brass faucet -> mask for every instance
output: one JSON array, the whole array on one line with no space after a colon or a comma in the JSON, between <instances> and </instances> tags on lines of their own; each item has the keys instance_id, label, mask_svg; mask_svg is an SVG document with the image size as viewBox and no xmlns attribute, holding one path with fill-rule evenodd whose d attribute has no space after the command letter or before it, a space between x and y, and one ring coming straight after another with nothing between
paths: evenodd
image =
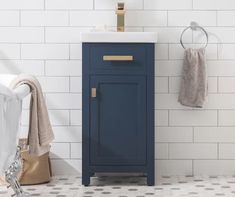
<instances>
[{"instance_id":1,"label":"brass faucet","mask_svg":"<svg viewBox=\"0 0 235 197\"><path fill-rule=\"evenodd\" d=\"M117 16L117 31L120 32L124 32L125 28L125 13L124 6L124 2L119 2L117 6L116 12Z\"/></svg>"}]
</instances>

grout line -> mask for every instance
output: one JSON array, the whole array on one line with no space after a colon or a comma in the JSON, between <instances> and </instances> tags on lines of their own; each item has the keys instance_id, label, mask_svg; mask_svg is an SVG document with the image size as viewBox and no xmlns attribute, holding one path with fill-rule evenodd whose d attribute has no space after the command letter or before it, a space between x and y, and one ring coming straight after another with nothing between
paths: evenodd
<instances>
[{"instance_id":1,"label":"grout line","mask_svg":"<svg viewBox=\"0 0 235 197\"><path fill-rule=\"evenodd\" d=\"M193 125L192 130L192 142L195 143L195 134L194 131L195 133L194 127Z\"/></svg>"},{"instance_id":2,"label":"grout line","mask_svg":"<svg viewBox=\"0 0 235 197\"><path fill-rule=\"evenodd\" d=\"M69 76L69 91L71 94L71 76Z\"/></svg>"},{"instance_id":3,"label":"grout line","mask_svg":"<svg viewBox=\"0 0 235 197\"><path fill-rule=\"evenodd\" d=\"M19 44L20 50L20 61L22 58L22 44L21 43ZM6 61L8 61L7 59Z\"/></svg>"},{"instance_id":4,"label":"grout line","mask_svg":"<svg viewBox=\"0 0 235 197\"><path fill-rule=\"evenodd\" d=\"M192 174L194 177L195 172L194 174L194 159L192 159Z\"/></svg>"},{"instance_id":5,"label":"grout line","mask_svg":"<svg viewBox=\"0 0 235 197\"><path fill-rule=\"evenodd\" d=\"M195 124L185 125L155 125L155 127L189 127L196 126L194 127L234 127L234 125L219 125L217 126L217 122L216 124L210 125L199 125ZM224 111L235 111L235 109L207 109L203 110L191 109L184 110L186 109L155 109L155 111L181 111L179 112L185 111L194 112L192 111L203 112L214 111L216 112L221 110ZM82 94L82 92L44 92L45 94L50 95L56 95L62 94L69 95L77 95L77 96ZM81 110L82 108L48 108L48 110ZM27 108L22 108L25 109L29 109Z\"/></svg>"},{"instance_id":6,"label":"grout line","mask_svg":"<svg viewBox=\"0 0 235 197\"><path fill-rule=\"evenodd\" d=\"M44 71L44 76L48 76L46 74L46 60L43 60L44 66L43 64L44 69L43 67Z\"/></svg>"},{"instance_id":7,"label":"grout line","mask_svg":"<svg viewBox=\"0 0 235 197\"><path fill-rule=\"evenodd\" d=\"M68 43L68 51L69 59L67 60L71 61L71 43Z\"/></svg>"},{"instance_id":8,"label":"grout line","mask_svg":"<svg viewBox=\"0 0 235 197\"><path fill-rule=\"evenodd\" d=\"M168 108L168 128L170 125L170 110Z\"/></svg>"},{"instance_id":9,"label":"grout line","mask_svg":"<svg viewBox=\"0 0 235 197\"><path fill-rule=\"evenodd\" d=\"M138 8L128 8L128 11L131 12L139 11L152 12L163 12L167 11L182 12L201 12L210 13L218 11L222 11L227 12L235 11L235 8L231 9L198 9L193 7L195 7L194 4L195 4L193 0L192 0L192 4L191 8L173 9L163 9L165 8L159 9L153 8L149 9L147 8L145 9L143 4ZM95 4L94 2L91 8L76 8L72 7L64 8L46 8L46 3L44 4L42 8L37 8L39 9L33 8L23 8L7 9L1 9L1 11L16 11L20 9L20 10L25 11L51 11L49 12L58 11L75 11L77 12L82 11L86 12L93 11L97 12L108 11L114 11L115 7L109 8L105 8L97 9L95 8ZM92 1L95 2L95 0Z\"/></svg>"},{"instance_id":10,"label":"grout line","mask_svg":"<svg viewBox=\"0 0 235 197\"><path fill-rule=\"evenodd\" d=\"M156 12L160 11L160 12L169 10L170 11L175 11L179 12L186 11L196 12L194 11L205 12L210 12L221 11L225 11L229 12L231 11L235 11L235 8L231 9L195 9L194 6L195 8L194 4L193 10L191 5L191 8L173 9L157 9L153 8L149 9L145 9L143 10L147 12L150 11L156 11ZM46 11L70 11L68 10L75 11L112 11L116 8L107 8L95 9L95 6L90 7L92 8L76 8L72 7L64 8L45 8ZM44 11L44 6L41 8L21 8L9 9L1 9L1 11L16 11L20 9L20 10L25 11ZM138 8L128 8L128 11L142 11L143 5L142 5ZM92 0L94 1L96 0ZM93 5L95 5L94 3Z\"/></svg>"},{"instance_id":11,"label":"grout line","mask_svg":"<svg viewBox=\"0 0 235 197\"><path fill-rule=\"evenodd\" d=\"M72 126L71 121L71 110L69 110L69 125Z\"/></svg>"},{"instance_id":12,"label":"grout line","mask_svg":"<svg viewBox=\"0 0 235 197\"><path fill-rule=\"evenodd\" d=\"M170 145L171 144L167 143L168 155L167 156L169 160L170 158Z\"/></svg>"},{"instance_id":13,"label":"grout line","mask_svg":"<svg viewBox=\"0 0 235 197\"><path fill-rule=\"evenodd\" d=\"M21 10L19 10L19 27L21 27L22 26L21 21Z\"/></svg>"},{"instance_id":14,"label":"grout line","mask_svg":"<svg viewBox=\"0 0 235 197\"><path fill-rule=\"evenodd\" d=\"M74 44L81 44L81 42L76 41L72 42L64 41L59 42L53 41L49 41L45 43L48 44L64 44L64 45L69 43ZM170 42L172 43L166 42L159 42L156 44L167 44L171 46L172 45L179 45L180 47L180 42ZM32 42L24 41L26 42L22 44L28 45L26 44L36 44L34 45L40 44L44 44L44 41L38 41ZM10 41L0 42L0 44L14 44L20 42L22 42L22 40L18 40L20 41L12 42ZM229 42L231 43L224 42L223 44L222 42L221 44L230 46L230 45L234 45L235 47L235 42ZM199 42L195 43L191 42L185 42L185 44L194 44L198 45L200 44L204 44L202 41L201 43ZM220 44L220 43L212 42L211 43L207 43L209 44L207 45L214 46L220 45ZM227 61L231 60L235 60L235 58L227 58L225 59L218 59L219 60ZM43 26L38 27L42 30L49 28L51 28L52 27L44 26ZM133 28L144 29L145 31L147 30L143 27L133 27ZM217 60L217 58L216 56L216 59L208 59L208 61L215 60ZM21 27L17 26L12 28L22 28ZM177 60L181 60L179 59L174 59ZM10 26L6 27L7 28ZM72 27L67 27L70 28ZM9 27L11 28L13 27ZM57 28L56 26L55 28Z\"/></svg>"},{"instance_id":15,"label":"grout line","mask_svg":"<svg viewBox=\"0 0 235 197\"><path fill-rule=\"evenodd\" d=\"M71 19L70 21L71 18L71 14L69 10L68 12L68 26L71 27Z\"/></svg>"},{"instance_id":16,"label":"grout line","mask_svg":"<svg viewBox=\"0 0 235 197\"><path fill-rule=\"evenodd\" d=\"M167 77L168 81L168 95L170 92L170 77L169 76Z\"/></svg>"},{"instance_id":17,"label":"grout line","mask_svg":"<svg viewBox=\"0 0 235 197\"><path fill-rule=\"evenodd\" d=\"M69 60L74 61L82 61L82 59L78 59L74 58L73 59L69 59L69 57L65 59L54 59L56 58L51 59L39 58L41 59L37 58L39 59L31 58L25 58L22 60L29 61L40 61L44 60L49 61L71 61ZM162 62L166 61L164 62L170 61L168 62L175 61L180 61L183 59L169 59L171 60L163 59L155 59L155 62ZM2 43L0 44L13 45L31 45L33 44L28 44L20 43L16 42L18 43ZM167 77L169 76L167 75L156 75L156 77ZM177 77L182 75L170 75L169 77ZM0 58L1 62L2 60L5 61L3 60L8 60L10 59L8 58ZM235 77L235 76L230 75L228 76L223 76L223 75L220 77ZM12 58L10 60L21 60L18 58ZM46 43L44 44L53 45L50 43ZM217 77L213 75L210 75L212 76L208 76L211 77ZM58 43L56 44L54 45L62 45ZM235 61L235 60L227 60L228 61ZM41 43L37 45L41 45L44 43ZM210 61L215 61L213 60L207 60ZM226 61L226 60L222 60L225 61ZM65 43L64 45L66 45Z\"/></svg>"},{"instance_id":18,"label":"grout line","mask_svg":"<svg viewBox=\"0 0 235 197\"><path fill-rule=\"evenodd\" d=\"M220 160L216 159L194 159L190 158L178 159L173 158L175 159L159 159L155 158L155 161L194 161L192 160L197 161L234 161L234 159L218 159ZM64 160L64 158L52 158L52 160ZM70 160L75 160L79 161L83 159L81 158L74 158ZM69 143L67 142L60 142L63 143ZM80 142L75 142L78 143L82 143ZM59 142L55 142L53 143L57 143ZM73 141L72 143L74 143Z\"/></svg>"},{"instance_id":19,"label":"grout line","mask_svg":"<svg viewBox=\"0 0 235 197\"><path fill-rule=\"evenodd\" d=\"M195 44L194 33L192 30L191 35L191 39L193 44ZM209 44L209 43L208 42L208 44Z\"/></svg>"},{"instance_id":20,"label":"grout line","mask_svg":"<svg viewBox=\"0 0 235 197\"><path fill-rule=\"evenodd\" d=\"M167 25L166 25L168 28L169 24L169 11L167 9Z\"/></svg>"},{"instance_id":21,"label":"grout line","mask_svg":"<svg viewBox=\"0 0 235 197\"><path fill-rule=\"evenodd\" d=\"M170 60L170 44L169 43L167 44L168 48L168 54L167 59Z\"/></svg>"},{"instance_id":22,"label":"grout line","mask_svg":"<svg viewBox=\"0 0 235 197\"><path fill-rule=\"evenodd\" d=\"M235 143L233 142L202 142L204 143L200 142L198 143L184 142L157 142L153 143L156 145L157 144L162 144L177 145L181 144L186 145L194 145L192 144L201 145L216 145L217 147L217 144L223 144L230 145ZM53 124L54 129L56 127L56 128L61 127L70 127L67 125L61 126L54 126ZM69 142L65 142L63 141L59 142L61 141L57 141L52 143L71 143ZM83 125L71 125L71 127L80 127ZM26 127L29 125L22 125L22 127ZM80 142L75 142L78 143L82 143Z\"/></svg>"},{"instance_id":23,"label":"grout line","mask_svg":"<svg viewBox=\"0 0 235 197\"><path fill-rule=\"evenodd\" d=\"M72 159L71 150L71 141L69 144L69 158Z\"/></svg>"},{"instance_id":24,"label":"grout line","mask_svg":"<svg viewBox=\"0 0 235 197\"><path fill-rule=\"evenodd\" d=\"M186 25L173 25L167 26L167 24L165 25L153 25L149 26L137 25L129 25L125 27L128 28L141 28L143 27L152 29L153 28L159 28L166 29L173 28L177 29L178 28L183 29L188 26ZM235 26L223 26L209 25L205 25L202 27L209 28L217 28L217 29L221 28L234 29L235 27ZM78 28L84 28L91 29L95 26L94 25L90 25L86 26L82 25L71 25L71 27ZM22 27L28 28L33 27L31 28L40 27L44 27L43 25L22 25ZM67 27L69 26L63 25L47 25L46 27ZM17 25L0 25L0 27L20 27ZM115 28L115 25L108 25L107 27L111 28ZM69 13L71 12L69 11L68 11Z\"/></svg>"},{"instance_id":25,"label":"grout line","mask_svg":"<svg viewBox=\"0 0 235 197\"><path fill-rule=\"evenodd\" d=\"M69 43L72 44L81 44L81 42L73 41L75 42L60 41L62 42L49 41L45 43L47 44L62 45L62 44L65 45ZM36 45L45 44L44 41L40 41L30 42L26 41L22 44L28 45L26 44L34 44ZM235 56L234 58L218 59L216 56L216 59L209 58L208 61L216 60L221 61L226 61L235 60ZM20 42L22 42L22 40L21 40L14 42L8 41L4 42L0 42L0 44L16 44ZM179 45L180 47L180 43L178 42L171 43L163 42L158 42L158 44L167 44L171 46L172 45ZM235 46L235 42L231 42L229 43L223 42L225 43L220 43L224 45L230 46L231 45ZM216 46L221 45L219 44L214 42L212 43L213 42L207 44L211 46ZM187 42L184 44L194 44L198 45L201 44L205 44L203 43L198 43L200 42L195 43L191 42ZM172 60L182 60L182 58L175 58L173 59L169 59ZM40 26L41 30L43 30L49 27L41 27ZM140 29L144 29L139 27L138 27ZM18 28L20 28L19 26ZM68 28L70 28L69 26ZM146 30L145 28L144 30Z\"/></svg>"},{"instance_id":26,"label":"grout line","mask_svg":"<svg viewBox=\"0 0 235 197\"><path fill-rule=\"evenodd\" d=\"M47 44L46 39L46 27L44 25L43 29L44 37L44 44Z\"/></svg>"}]
</instances>

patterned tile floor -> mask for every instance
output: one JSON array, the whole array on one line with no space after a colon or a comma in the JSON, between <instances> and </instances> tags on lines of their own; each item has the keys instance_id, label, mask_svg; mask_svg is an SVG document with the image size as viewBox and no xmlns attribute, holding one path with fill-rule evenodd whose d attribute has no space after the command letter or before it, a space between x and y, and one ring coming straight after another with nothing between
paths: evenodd
<instances>
[{"instance_id":1,"label":"patterned tile floor","mask_svg":"<svg viewBox=\"0 0 235 197\"><path fill-rule=\"evenodd\" d=\"M91 182L91 186L87 187L81 186L81 181L80 177L67 177L54 177L51 183L37 186L30 186L24 187L24 190L31 194L31 196L35 196L46 197L50 196L53 197L152 197L150 196L159 197L215 197L219 196L228 197L235 197L235 176L220 176L216 177L200 176L201 177L185 176L161 177L157 179L157 185L155 186L149 187L145 185L146 179L142 177L97 177L93 178ZM6 197L11 196L12 192L9 188L8 193L0 193L0 197Z\"/></svg>"}]
</instances>

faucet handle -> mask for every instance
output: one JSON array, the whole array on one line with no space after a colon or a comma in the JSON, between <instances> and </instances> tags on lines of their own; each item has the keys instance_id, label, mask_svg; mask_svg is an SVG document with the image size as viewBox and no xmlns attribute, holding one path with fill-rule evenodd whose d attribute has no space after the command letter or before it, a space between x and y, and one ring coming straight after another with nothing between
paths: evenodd
<instances>
[{"instance_id":1,"label":"faucet handle","mask_svg":"<svg viewBox=\"0 0 235 197\"><path fill-rule=\"evenodd\" d=\"M124 7L125 3L123 2L118 2L117 6L117 10L124 10Z\"/></svg>"}]
</instances>

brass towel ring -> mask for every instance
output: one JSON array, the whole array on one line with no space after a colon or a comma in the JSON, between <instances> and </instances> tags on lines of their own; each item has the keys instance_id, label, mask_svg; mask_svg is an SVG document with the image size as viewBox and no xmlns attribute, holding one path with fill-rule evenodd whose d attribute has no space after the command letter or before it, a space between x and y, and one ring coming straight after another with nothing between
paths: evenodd
<instances>
[{"instance_id":1,"label":"brass towel ring","mask_svg":"<svg viewBox=\"0 0 235 197\"><path fill-rule=\"evenodd\" d=\"M195 22L191 22L190 26L185 28L182 32L181 34L180 41L181 44L184 49L186 49L186 48L183 43L182 38L183 40L183 34L189 29L194 30L192 31L196 31L198 29L202 30L203 33L204 31L206 38L206 42L204 47L203 48L205 49L207 47L209 38L207 31L202 27L200 26Z\"/></svg>"}]
</instances>

